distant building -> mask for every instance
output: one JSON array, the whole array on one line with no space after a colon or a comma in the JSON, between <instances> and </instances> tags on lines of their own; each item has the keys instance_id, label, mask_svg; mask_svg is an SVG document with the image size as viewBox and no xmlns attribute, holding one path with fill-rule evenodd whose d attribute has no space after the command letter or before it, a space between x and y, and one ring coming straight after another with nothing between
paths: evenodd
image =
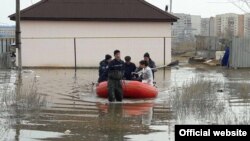
<instances>
[{"instance_id":1,"label":"distant building","mask_svg":"<svg viewBox=\"0 0 250 141\"><path fill-rule=\"evenodd\" d=\"M173 24L172 29L172 35L181 39L186 38L192 37L196 35L200 35L201 31L201 16L187 14L179 13L175 13L173 14L179 18L178 21Z\"/></svg>"},{"instance_id":2,"label":"distant building","mask_svg":"<svg viewBox=\"0 0 250 141\"><path fill-rule=\"evenodd\" d=\"M175 16L179 18L178 21L173 24L172 29L172 36L174 37L172 41L173 48L175 47L180 43L182 43L188 41L192 41L194 38L192 26L191 19L191 15L187 14L179 13L174 13Z\"/></svg>"},{"instance_id":3,"label":"distant building","mask_svg":"<svg viewBox=\"0 0 250 141\"><path fill-rule=\"evenodd\" d=\"M201 21L201 36L209 36L209 18L202 18Z\"/></svg>"},{"instance_id":4,"label":"distant building","mask_svg":"<svg viewBox=\"0 0 250 141\"><path fill-rule=\"evenodd\" d=\"M201 33L201 16L195 15L191 15L191 26L193 30L192 29L192 34L195 35L200 35Z\"/></svg>"},{"instance_id":5,"label":"distant building","mask_svg":"<svg viewBox=\"0 0 250 141\"><path fill-rule=\"evenodd\" d=\"M240 15L232 13L226 13L228 14L224 14L218 15L216 17L216 25L215 30L216 28L216 34L218 37L222 37L243 36L244 34L243 30L244 28L244 18Z\"/></svg>"},{"instance_id":6,"label":"distant building","mask_svg":"<svg viewBox=\"0 0 250 141\"><path fill-rule=\"evenodd\" d=\"M15 35L15 27L13 26L0 26L0 37L14 37Z\"/></svg>"},{"instance_id":7,"label":"distant building","mask_svg":"<svg viewBox=\"0 0 250 141\"><path fill-rule=\"evenodd\" d=\"M250 38L250 13L246 14L244 16L244 35L246 38Z\"/></svg>"},{"instance_id":8,"label":"distant building","mask_svg":"<svg viewBox=\"0 0 250 141\"><path fill-rule=\"evenodd\" d=\"M239 15L239 19L238 30L238 37L244 37L244 15Z\"/></svg>"},{"instance_id":9,"label":"distant building","mask_svg":"<svg viewBox=\"0 0 250 141\"><path fill-rule=\"evenodd\" d=\"M195 15L186 14L182 13L175 13L173 14L179 18L178 21L173 24L172 29L172 36L174 37L172 41L172 44L173 48L178 46L180 44L187 42L191 42L195 41L195 36L201 34L201 16Z\"/></svg>"},{"instance_id":10,"label":"distant building","mask_svg":"<svg viewBox=\"0 0 250 141\"><path fill-rule=\"evenodd\" d=\"M210 23L209 21L210 27L210 36L214 36L215 38L216 34L216 18L214 17L210 17Z\"/></svg>"},{"instance_id":11,"label":"distant building","mask_svg":"<svg viewBox=\"0 0 250 141\"><path fill-rule=\"evenodd\" d=\"M244 37L244 34L249 34L250 36L250 31L248 28L250 25L250 23L247 25L250 20L250 14L242 15L235 14L233 13L229 13L218 15L215 16L217 17L204 18L200 18L202 17L197 15L183 14L179 14L177 13L173 15L175 15L180 18L173 26L172 33L173 36L177 37L176 39L180 42L184 41L180 39L184 39L188 40L196 35L206 36L229 37L237 36L238 37ZM246 25L248 26L243 26Z\"/></svg>"},{"instance_id":12,"label":"distant building","mask_svg":"<svg viewBox=\"0 0 250 141\"><path fill-rule=\"evenodd\" d=\"M199 35L204 36L214 36L212 37L216 36L215 31L215 25L216 27L215 22L215 18L213 17L209 17L211 18L202 18L201 21L201 34Z\"/></svg>"}]
</instances>

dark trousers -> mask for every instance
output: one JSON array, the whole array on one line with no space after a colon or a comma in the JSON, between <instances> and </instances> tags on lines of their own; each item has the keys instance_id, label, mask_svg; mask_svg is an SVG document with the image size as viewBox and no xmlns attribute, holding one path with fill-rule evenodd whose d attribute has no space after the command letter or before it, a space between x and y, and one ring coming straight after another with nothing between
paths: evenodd
<instances>
[{"instance_id":1,"label":"dark trousers","mask_svg":"<svg viewBox=\"0 0 250 141\"><path fill-rule=\"evenodd\" d=\"M108 96L109 102L114 102L115 100L119 102L122 102L123 97L122 84L121 80L117 80L109 79L108 82Z\"/></svg>"}]
</instances>

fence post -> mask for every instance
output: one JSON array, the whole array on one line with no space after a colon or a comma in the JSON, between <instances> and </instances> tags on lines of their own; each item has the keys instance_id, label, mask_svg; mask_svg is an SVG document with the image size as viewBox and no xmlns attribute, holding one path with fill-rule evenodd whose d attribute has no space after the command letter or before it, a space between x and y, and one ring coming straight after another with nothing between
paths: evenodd
<instances>
[{"instance_id":1,"label":"fence post","mask_svg":"<svg viewBox=\"0 0 250 141\"><path fill-rule=\"evenodd\" d=\"M3 47L3 45L4 47L3 42L5 40L1 39L1 49L3 54L3 49L4 51Z\"/></svg>"},{"instance_id":2,"label":"fence post","mask_svg":"<svg viewBox=\"0 0 250 141\"><path fill-rule=\"evenodd\" d=\"M229 58L229 67L236 67L234 66L235 64L235 46L236 38L233 38L232 42L232 46L230 46L230 48L229 55L230 53Z\"/></svg>"},{"instance_id":3,"label":"fence post","mask_svg":"<svg viewBox=\"0 0 250 141\"><path fill-rule=\"evenodd\" d=\"M164 38L164 47L163 51L164 53L163 57L164 61L164 65L166 65L166 38L164 36L163 40Z\"/></svg>"},{"instance_id":4,"label":"fence post","mask_svg":"<svg viewBox=\"0 0 250 141\"><path fill-rule=\"evenodd\" d=\"M7 52L8 44L8 39L6 37L5 42L5 52Z\"/></svg>"},{"instance_id":5,"label":"fence post","mask_svg":"<svg viewBox=\"0 0 250 141\"><path fill-rule=\"evenodd\" d=\"M77 69L77 64L76 51L76 38L74 38L74 55L75 69L75 73Z\"/></svg>"},{"instance_id":6,"label":"fence post","mask_svg":"<svg viewBox=\"0 0 250 141\"><path fill-rule=\"evenodd\" d=\"M11 38L9 38L8 41L8 52L10 52L11 42Z\"/></svg>"}]
</instances>

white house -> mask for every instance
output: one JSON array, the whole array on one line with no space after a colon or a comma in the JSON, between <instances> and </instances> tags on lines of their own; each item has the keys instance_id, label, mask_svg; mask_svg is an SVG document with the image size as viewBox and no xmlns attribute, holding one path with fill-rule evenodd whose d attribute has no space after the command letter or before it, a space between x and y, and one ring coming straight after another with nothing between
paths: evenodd
<instances>
[{"instance_id":1,"label":"white house","mask_svg":"<svg viewBox=\"0 0 250 141\"><path fill-rule=\"evenodd\" d=\"M151 56L157 65L168 64L171 60L171 24L177 21L178 18L150 4L143 0L43 0L21 11L22 50L22 57L23 67L97 67L106 54L113 54L114 49L119 49L124 57L129 54L132 58L132 61L137 64L142 59L145 52L149 52ZM15 15L10 16L10 20L15 20Z\"/></svg>"}]
</instances>

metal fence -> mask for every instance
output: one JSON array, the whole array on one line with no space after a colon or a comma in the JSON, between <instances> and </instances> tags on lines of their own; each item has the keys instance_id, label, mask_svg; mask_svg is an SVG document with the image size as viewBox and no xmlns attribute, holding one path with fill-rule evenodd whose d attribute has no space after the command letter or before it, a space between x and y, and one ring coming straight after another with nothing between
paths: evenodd
<instances>
[{"instance_id":1,"label":"metal fence","mask_svg":"<svg viewBox=\"0 0 250 141\"><path fill-rule=\"evenodd\" d=\"M6 52L7 53L1 53L0 56L0 69L4 69L11 68L11 59L10 54Z\"/></svg>"},{"instance_id":2,"label":"metal fence","mask_svg":"<svg viewBox=\"0 0 250 141\"><path fill-rule=\"evenodd\" d=\"M218 37L200 36L196 36L196 50L205 50L216 51L220 51L224 50L224 46L221 43L220 39Z\"/></svg>"},{"instance_id":3,"label":"metal fence","mask_svg":"<svg viewBox=\"0 0 250 141\"><path fill-rule=\"evenodd\" d=\"M230 53L230 66L234 68L250 68L250 39L240 38L234 38L233 41Z\"/></svg>"},{"instance_id":4,"label":"metal fence","mask_svg":"<svg viewBox=\"0 0 250 141\"><path fill-rule=\"evenodd\" d=\"M145 52L149 52L151 56L158 65L165 65L171 62L171 37L140 37L122 36L114 37L111 36L107 37L22 37L22 64L24 68L30 67L35 68L97 68L101 59L102 61L105 54L112 54L115 49L119 49L122 53L124 57L128 55L132 57L132 62L138 63L142 59Z\"/></svg>"},{"instance_id":5,"label":"metal fence","mask_svg":"<svg viewBox=\"0 0 250 141\"><path fill-rule=\"evenodd\" d=\"M15 38L0 38L0 54L7 52L11 51L10 50L10 48L8 48L12 45L11 44L15 42Z\"/></svg>"},{"instance_id":6,"label":"metal fence","mask_svg":"<svg viewBox=\"0 0 250 141\"><path fill-rule=\"evenodd\" d=\"M230 66L234 68L250 68L250 39L242 38L234 38L233 41L230 53Z\"/></svg>"}]
</instances>

